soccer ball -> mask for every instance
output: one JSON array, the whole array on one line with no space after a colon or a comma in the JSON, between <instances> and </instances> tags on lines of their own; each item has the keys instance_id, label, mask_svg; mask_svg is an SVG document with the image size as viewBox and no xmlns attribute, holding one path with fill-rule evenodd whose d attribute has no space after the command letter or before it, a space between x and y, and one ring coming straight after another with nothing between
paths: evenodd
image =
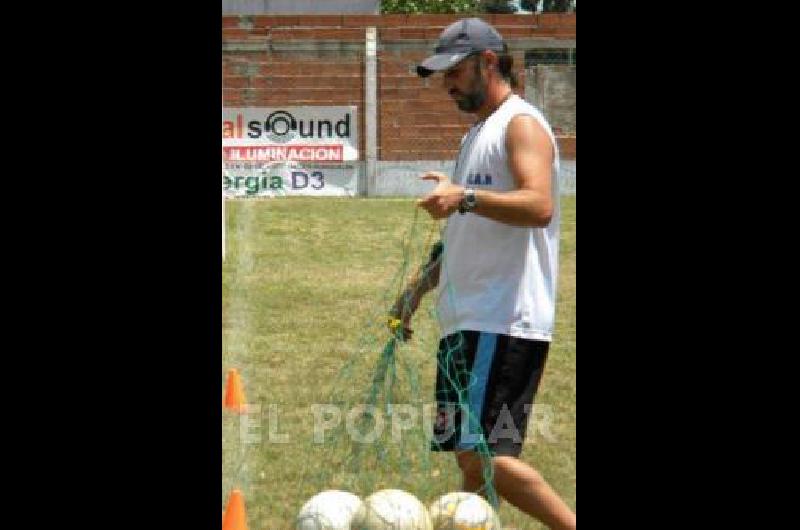
<instances>
[{"instance_id":1,"label":"soccer ball","mask_svg":"<svg viewBox=\"0 0 800 530\"><path fill-rule=\"evenodd\" d=\"M359 497L351 493L337 490L327 490L313 496L301 508L296 519L296 530L350 530L351 519L363 503Z\"/></svg>"},{"instance_id":2,"label":"soccer ball","mask_svg":"<svg viewBox=\"0 0 800 530\"><path fill-rule=\"evenodd\" d=\"M394 489L385 489L374 493L367 498L353 519L351 530L432 530L432 524L426 508L415 496L405 491Z\"/></svg>"},{"instance_id":3,"label":"soccer ball","mask_svg":"<svg viewBox=\"0 0 800 530\"><path fill-rule=\"evenodd\" d=\"M482 497L474 493L460 492L451 492L440 497L430 505L430 513L434 530L501 530L502 526L492 506Z\"/></svg>"}]
</instances>

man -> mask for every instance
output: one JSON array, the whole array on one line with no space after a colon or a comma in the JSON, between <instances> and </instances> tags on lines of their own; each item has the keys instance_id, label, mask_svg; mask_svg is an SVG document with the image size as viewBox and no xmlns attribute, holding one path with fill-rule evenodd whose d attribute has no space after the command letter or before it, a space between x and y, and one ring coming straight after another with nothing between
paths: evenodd
<instances>
[{"instance_id":1,"label":"man","mask_svg":"<svg viewBox=\"0 0 800 530\"><path fill-rule=\"evenodd\" d=\"M428 262L395 303L390 324L401 339L411 337L410 320L424 294L439 285L437 311L443 334L439 347L436 388L437 406L433 450L455 451L462 473L464 490L483 492L485 466L490 464L496 493L518 508L554 529L575 529L577 517L535 470L519 459L529 412L546 360L554 323L559 230L558 155L556 140L542 114L511 91L516 82L512 69L512 59L498 31L480 19L470 18L457 21L441 33L434 55L423 61L416 71L422 78L442 71L444 87L460 110L475 114L477 121L462 140L452 180L440 172L428 172L421 178L437 182L435 189L417 203L435 219L448 219L441 243L436 244ZM491 455L491 463L481 462L479 448Z\"/></svg>"}]
</instances>

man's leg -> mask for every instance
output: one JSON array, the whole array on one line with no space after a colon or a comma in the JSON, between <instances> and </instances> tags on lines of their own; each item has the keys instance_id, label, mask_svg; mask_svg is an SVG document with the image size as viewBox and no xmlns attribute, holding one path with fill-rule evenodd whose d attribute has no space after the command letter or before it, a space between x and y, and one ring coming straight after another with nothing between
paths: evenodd
<instances>
[{"instance_id":1,"label":"man's leg","mask_svg":"<svg viewBox=\"0 0 800 530\"><path fill-rule=\"evenodd\" d=\"M498 495L503 498L523 512L539 520L553 530L574 530L576 526L576 516L566 504L552 489L537 471L514 456L497 456L492 459L494 470L494 486ZM462 471L464 491L476 492L481 488L484 482L483 470L479 455L471 451L464 451L456 454L459 466Z\"/></svg>"},{"instance_id":2,"label":"man's leg","mask_svg":"<svg viewBox=\"0 0 800 530\"><path fill-rule=\"evenodd\" d=\"M493 458L494 472L494 484L498 494L523 512L536 518L553 530L567 530L576 528L576 516L566 504L555 492L535 469L513 456L497 456Z\"/></svg>"},{"instance_id":3,"label":"man's leg","mask_svg":"<svg viewBox=\"0 0 800 530\"><path fill-rule=\"evenodd\" d=\"M476 492L480 489L484 482L483 467L479 455L472 451L460 451L456 453L457 461L462 473L462 490L468 492Z\"/></svg>"}]
</instances>

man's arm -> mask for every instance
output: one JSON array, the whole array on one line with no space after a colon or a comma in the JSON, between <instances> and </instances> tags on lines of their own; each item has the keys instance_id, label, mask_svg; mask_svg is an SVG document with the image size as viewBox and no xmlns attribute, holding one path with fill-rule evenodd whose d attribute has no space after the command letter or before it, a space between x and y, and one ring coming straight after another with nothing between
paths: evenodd
<instances>
[{"instance_id":1,"label":"man's arm","mask_svg":"<svg viewBox=\"0 0 800 530\"><path fill-rule=\"evenodd\" d=\"M423 296L438 285L443 246L440 240L433 246L428 261L415 275L398 298L390 311L390 316L400 320L403 330L403 339L409 339L413 332L409 326L410 320L418 308Z\"/></svg>"},{"instance_id":2,"label":"man's arm","mask_svg":"<svg viewBox=\"0 0 800 530\"><path fill-rule=\"evenodd\" d=\"M554 152L549 136L542 126L530 115L517 115L509 123L506 134L506 145L509 168L515 180L516 189L508 192L498 192L476 189L477 207L471 212L509 225L539 227L548 225L553 214L553 203L551 193L552 164ZM422 178L428 180L436 180L438 184L431 194L420 200L418 204L429 212L433 218L439 219L447 217L456 211L463 196L463 187L451 183L446 175L438 172L428 172Z\"/></svg>"}]
</instances>

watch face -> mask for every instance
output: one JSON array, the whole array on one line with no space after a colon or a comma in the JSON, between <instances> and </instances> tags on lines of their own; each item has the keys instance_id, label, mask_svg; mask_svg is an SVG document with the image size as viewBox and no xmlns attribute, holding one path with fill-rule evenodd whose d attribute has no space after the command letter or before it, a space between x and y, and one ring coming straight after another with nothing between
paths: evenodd
<instances>
[{"instance_id":1,"label":"watch face","mask_svg":"<svg viewBox=\"0 0 800 530\"><path fill-rule=\"evenodd\" d=\"M474 190L471 190L471 189L466 192L465 201L467 205L471 208L474 208L476 204L476 198Z\"/></svg>"},{"instance_id":2,"label":"watch face","mask_svg":"<svg viewBox=\"0 0 800 530\"><path fill-rule=\"evenodd\" d=\"M463 214L475 208L476 204L476 198L474 189L468 188L464 190L464 195L462 199L459 204L459 208L458 209L459 213Z\"/></svg>"}]
</instances>

